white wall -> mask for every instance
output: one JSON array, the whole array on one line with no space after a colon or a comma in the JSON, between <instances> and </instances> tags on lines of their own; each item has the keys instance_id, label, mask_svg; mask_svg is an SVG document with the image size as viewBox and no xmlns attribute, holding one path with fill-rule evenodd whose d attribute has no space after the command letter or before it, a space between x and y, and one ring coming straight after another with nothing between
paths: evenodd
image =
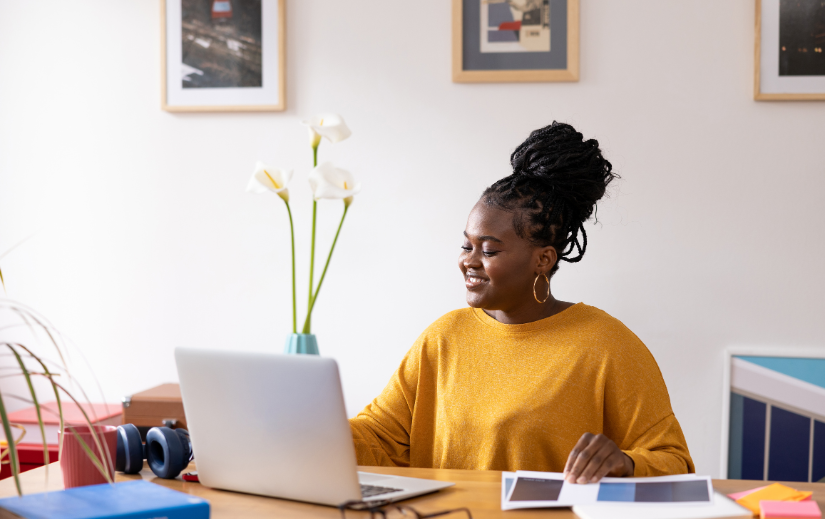
<instances>
[{"instance_id":1,"label":"white wall","mask_svg":"<svg viewBox=\"0 0 825 519\"><path fill-rule=\"evenodd\" d=\"M36 231L35 237L1 261L10 296L38 308L86 354L109 400L176 378L172 350L180 345L279 351L290 328L288 233L284 208L277 198L243 192L256 158L298 169L293 189L301 281L306 279L310 206L305 182L310 156L300 118L326 109L343 113L355 133L351 141L322 147L321 156L355 172L365 185L349 215L313 320L322 352L340 360L350 414L379 392L416 336L439 315L465 304L456 260L467 213L484 187L508 173L509 152L533 130L555 119L572 123L587 136L597 138L623 179L599 209L600 224L588 226L590 245L584 263L563 266L553 283L557 297L599 306L623 321L646 342L661 366L699 472L717 474L721 423L722 348L729 344L825 345L822 191L825 186L825 103L755 103L752 99L754 1L587 0L582 3L581 82L570 84L453 84L450 79L450 7L446 0L431 0L389 9L380 1L291 0L288 6L288 109L285 113L176 115L160 111L159 9L156 1L0 1L0 251ZM320 250L325 253L340 212L338 203L320 203Z\"/></svg>"}]
</instances>

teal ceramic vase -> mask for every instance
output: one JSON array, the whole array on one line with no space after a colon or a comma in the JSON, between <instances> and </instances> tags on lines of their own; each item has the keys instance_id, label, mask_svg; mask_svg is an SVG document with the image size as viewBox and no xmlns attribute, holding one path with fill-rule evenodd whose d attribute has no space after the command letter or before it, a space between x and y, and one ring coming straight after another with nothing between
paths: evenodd
<instances>
[{"instance_id":1,"label":"teal ceramic vase","mask_svg":"<svg viewBox=\"0 0 825 519\"><path fill-rule=\"evenodd\" d=\"M290 354L308 354L319 355L319 352L316 338L314 334L302 334L292 333L287 338L285 348L285 353Z\"/></svg>"}]
</instances>

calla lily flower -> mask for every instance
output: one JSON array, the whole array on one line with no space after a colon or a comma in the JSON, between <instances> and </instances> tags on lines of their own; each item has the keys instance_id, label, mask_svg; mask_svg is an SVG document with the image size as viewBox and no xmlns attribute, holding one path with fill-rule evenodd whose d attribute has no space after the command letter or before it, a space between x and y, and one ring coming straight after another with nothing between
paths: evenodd
<instances>
[{"instance_id":1,"label":"calla lily flower","mask_svg":"<svg viewBox=\"0 0 825 519\"><path fill-rule=\"evenodd\" d=\"M315 200L323 199L343 199L348 207L352 201L353 196L359 192L361 188L361 184L355 181L354 176L348 171L335 167L331 162L326 162L313 169L309 176L310 186Z\"/></svg>"},{"instance_id":2,"label":"calla lily flower","mask_svg":"<svg viewBox=\"0 0 825 519\"><path fill-rule=\"evenodd\" d=\"M340 115L332 113L323 113L315 116L301 123L308 127L310 142L313 148L317 148L322 137L326 138L333 143L339 142L350 137L351 133L344 120Z\"/></svg>"},{"instance_id":3,"label":"calla lily flower","mask_svg":"<svg viewBox=\"0 0 825 519\"><path fill-rule=\"evenodd\" d=\"M287 187L288 182L292 179L293 170L284 170L269 167L261 161L257 161L255 165L255 169L247 187L247 191L257 193L263 193L270 191L279 195L285 202L289 202L289 193Z\"/></svg>"}]
</instances>

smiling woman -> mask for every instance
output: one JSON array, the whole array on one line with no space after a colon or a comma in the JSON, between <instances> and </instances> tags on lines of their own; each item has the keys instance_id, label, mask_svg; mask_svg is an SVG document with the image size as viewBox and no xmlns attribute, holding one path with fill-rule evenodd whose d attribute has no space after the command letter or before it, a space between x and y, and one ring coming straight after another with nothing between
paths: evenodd
<instances>
[{"instance_id":1,"label":"smiling woman","mask_svg":"<svg viewBox=\"0 0 825 519\"><path fill-rule=\"evenodd\" d=\"M644 344L618 320L594 307L555 300L549 283L560 261L579 262L588 248L584 225L615 175L595 140L586 140L571 125L555 123L536 131L510 156L513 173L488 187L470 212L459 259L470 308L449 312L426 329L408 353L383 392L350 422L359 464L469 469L564 471L569 482L590 483L607 476L648 476L694 472L694 467L659 368Z\"/></svg>"}]
</instances>

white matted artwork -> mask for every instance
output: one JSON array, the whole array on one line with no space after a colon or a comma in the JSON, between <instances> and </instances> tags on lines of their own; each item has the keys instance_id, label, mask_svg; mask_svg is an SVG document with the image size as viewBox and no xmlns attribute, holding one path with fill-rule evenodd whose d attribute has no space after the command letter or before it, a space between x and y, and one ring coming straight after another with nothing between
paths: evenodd
<instances>
[{"instance_id":1,"label":"white matted artwork","mask_svg":"<svg viewBox=\"0 0 825 519\"><path fill-rule=\"evenodd\" d=\"M754 96L755 100L825 100L825 4L820 0L756 0L756 10Z\"/></svg>"},{"instance_id":2,"label":"white matted artwork","mask_svg":"<svg viewBox=\"0 0 825 519\"><path fill-rule=\"evenodd\" d=\"M284 0L161 0L162 38L162 108L167 111L188 112L231 111L281 111L285 109L285 55Z\"/></svg>"},{"instance_id":3,"label":"white matted artwork","mask_svg":"<svg viewBox=\"0 0 825 519\"><path fill-rule=\"evenodd\" d=\"M771 480L809 482L825 481L825 348L755 347L730 347L725 352L725 363L723 395L723 429L721 451L721 478L732 479Z\"/></svg>"}]
</instances>

